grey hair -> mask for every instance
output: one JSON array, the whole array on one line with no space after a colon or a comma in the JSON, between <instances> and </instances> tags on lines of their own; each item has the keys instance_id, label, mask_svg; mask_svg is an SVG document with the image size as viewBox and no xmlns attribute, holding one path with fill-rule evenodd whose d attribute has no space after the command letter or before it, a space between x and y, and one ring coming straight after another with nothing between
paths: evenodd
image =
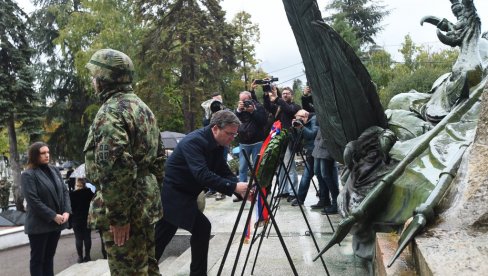
<instances>
[{"instance_id":1,"label":"grey hair","mask_svg":"<svg viewBox=\"0 0 488 276\"><path fill-rule=\"evenodd\" d=\"M249 99L252 99L252 95L251 92L247 91L244 91L240 92L240 95L244 95L248 96Z\"/></svg>"},{"instance_id":2,"label":"grey hair","mask_svg":"<svg viewBox=\"0 0 488 276\"><path fill-rule=\"evenodd\" d=\"M237 116L231 111L227 110L220 110L212 115L209 126L212 127L215 125L219 127L221 129L228 125L234 124L235 125L239 126L241 123Z\"/></svg>"}]
</instances>

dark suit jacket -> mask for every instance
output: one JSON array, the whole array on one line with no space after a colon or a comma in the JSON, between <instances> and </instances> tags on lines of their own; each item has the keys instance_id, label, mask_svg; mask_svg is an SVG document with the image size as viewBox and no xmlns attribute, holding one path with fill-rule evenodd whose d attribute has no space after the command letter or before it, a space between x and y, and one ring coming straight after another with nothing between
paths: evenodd
<instances>
[{"instance_id":1,"label":"dark suit jacket","mask_svg":"<svg viewBox=\"0 0 488 276\"><path fill-rule=\"evenodd\" d=\"M196 215L198 211L197 202L197 198L200 192L206 187L211 188L227 195L232 195L237 183L237 179L228 166L223 154L224 148L218 145L214 138L210 126L200 129L189 134L179 142L174 151L166 162L165 173L161 195L164 215L164 219L172 224L190 231Z\"/></svg>"},{"instance_id":2,"label":"dark suit jacket","mask_svg":"<svg viewBox=\"0 0 488 276\"><path fill-rule=\"evenodd\" d=\"M62 230L67 227L67 223L59 225L53 220L56 214L62 214L65 212L71 213L71 207L69 193L64 183L61 175L56 167L48 165L55 180L55 184L40 168L28 169L22 173L21 178L22 191L27 202L27 209L24 230L26 234L39 234Z\"/></svg>"}]
</instances>

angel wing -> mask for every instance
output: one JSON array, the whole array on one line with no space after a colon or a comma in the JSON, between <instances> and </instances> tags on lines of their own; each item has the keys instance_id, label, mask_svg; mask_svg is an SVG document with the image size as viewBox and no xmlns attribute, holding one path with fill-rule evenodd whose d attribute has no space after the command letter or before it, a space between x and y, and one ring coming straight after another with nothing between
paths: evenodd
<instances>
[{"instance_id":1,"label":"angel wing","mask_svg":"<svg viewBox=\"0 0 488 276\"><path fill-rule=\"evenodd\" d=\"M324 22L319 9L315 0L283 0L288 19L294 33L305 68L307 79L311 86L315 110L322 134L326 142L327 148L336 161L343 163L343 152L347 143L357 139L363 131L372 126L387 127L387 120L377 94L375 85L366 69L351 47L341 38L339 34Z\"/></svg>"}]
</instances>

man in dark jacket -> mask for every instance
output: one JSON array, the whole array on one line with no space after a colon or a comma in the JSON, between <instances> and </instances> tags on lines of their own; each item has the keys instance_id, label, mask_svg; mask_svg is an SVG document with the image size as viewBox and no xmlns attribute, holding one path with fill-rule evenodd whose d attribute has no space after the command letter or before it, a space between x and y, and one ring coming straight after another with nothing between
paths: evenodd
<instances>
[{"instance_id":1,"label":"man in dark jacket","mask_svg":"<svg viewBox=\"0 0 488 276\"><path fill-rule=\"evenodd\" d=\"M230 144L236 136L240 122L233 112L226 110L215 112L208 126L188 134L177 146L166 162L165 175L161 192L164 217L156 225L155 233L156 247L156 259L159 259L179 227L191 232L192 236L190 242L192 253L192 259L190 267L190 275L206 275L208 250L211 228L211 224L205 215L197 207L197 196L207 187L228 195L235 193L239 194L243 197L247 188L247 183L239 182L228 166L223 154L224 148Z\"/></svg>"},{"instance_id":2,"label":"man in dark jacket","mask_svg":"<svg viewBox=\"0 0 488 276\"><path fill-rule=\"evenodd\" d=\"M265 109L260 103L252 99L251 93L247 91L244 91L239 94L239 100L236 114L241 122L238 131L238 136L240 149L239 160L239 181L247 182L248 165L244 156L244 151L251 157L255 165L255 163L263 142L266 136L265 129L267 118Z\"/></svg>"},{"instance_id":3,"label":"man in dark jacket","mask_svg":"<svg viewBox=\"0 0 488 276\"><path fill-rule=\"evenodd\" d=\"M276 87L272 87L272 91L269 93L264 93L263 98L265 107L270 113L274 114L275 120L280 120L283 129L289 129L292 125L292 121L295 115L301 108L301 106L293 102L293 91L291 88L287 87L282 90L281 98L278 97ZM280 194L277 196L284 197L288 197L287 201L289 202L294 199L293 192L291 185L295 186L295 190L298 190L298 177L294 160L294 154L292 151L295 143L290 143L286 151L284 159L284 163L287 167L291 160L291 165L289 169L289 178L285 176L285 170L280 170L279 180L280 190ZM291 178L292 184L287 180Z\"/></svg>"},{"instance_id":4,"label":"man in dark jacket","mask_svg":"<svg viewBox=\"0 0 488 276\"><path fill-rule=\"evenodd\" d=\"M316 120L315 115L311 114L304 109L298 111L292 124L298 135L301 136L301 142L302 142L306 160L305 159L306 164L299 186L297 193L297 198L292 202L292 206L297 206L303 204L307 195L311 180L314 175L313 171L314 165L314 160L312 156L312 152L314 147L314 141L318 131L318 125L316 124Z\"/></svg>"}]
</instances>

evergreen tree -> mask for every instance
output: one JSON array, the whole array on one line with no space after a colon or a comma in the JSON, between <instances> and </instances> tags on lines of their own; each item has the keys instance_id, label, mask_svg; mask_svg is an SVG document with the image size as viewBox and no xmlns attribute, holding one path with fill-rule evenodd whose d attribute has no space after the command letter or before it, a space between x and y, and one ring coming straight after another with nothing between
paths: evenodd
<instances>
[{"instance_id":1,"label":"evergreen tree","mask_svg":"<svg viewBox=\"0 0 488 276\"><path fill-rule=\"evenodd\" d=\"M231 26L224 19L225 12L221 8L218 0L176 0L149 1L135 0L139 9L138 14L148 31L142 41L142 47L139 58L145 66L144 73L145 79L139 84L140 92L145 95L162 94L160 108L165 107L165 114L157 119L165 125L175 125L174 117L183 114L184 131L189 132L196 128L202 117L201 102L209 97L212 92L219 91L223 94L225 105L228 92L227 88L233 76L233 71L236 66L234 50L234 33Z\"/></svg>"},{"instance_id":2,"label":"evergreen tree","mask_svg":"<svg viewBox=\"0 0 488 276\"><path fill-rule=\"evenodd\" d=\"M325 20L328 22L337 24L336 20L342 21L346 21L356 34L361 46L365 46L368 44L375 44L373 37L383 28L379 25L385 16L389 14L389 11L385 9L385 6L380 5L374 0L332 0L332 2L326 6L326 10L332 11L332 15Z\"/></svg>"},{"instance_id":3,"label":"evergreen tree","mask_svg":"<svg viewBox=\"0 0 488 276\"><path fill-rule=\"evenodd\" d=\"M244 80L244 90L247 90L249 86L249 75L258 63L258 62L255 58L255 44L259 43L260 37L259 26L252 23L250 14L244 11L242 11L236 14L232 22L232 26L234 27L236 34L236 38L234 48L239 66L237 71L239 76Z\"/></svg>"},{"instance_id":4,"label":"evergreen tree","mask_svg":"<svg viewBox=\"0 0 488 276\"><path fill-rule=\"evenodd\" d=\"M32 40L35 47L38 51L35 57L36 77L39 84L39 93L45 98L49 99L50 104L46 111L45 118L49 131L48 141L53 159L60 158L83 160L83 148L86 140L88 120L82 119L86 109L93 101L86 92L87 83L79 74L79 69L75 64L78 53L83 47L81 41L87 41L80 38L80 43L75 44L65 36L60 37L67 32L66 28L73 19L77 17L80 9L80 1L39 0L33 2L38 6L31 19L33 23L33 33ZM71 29L71 33L77 35L81 33Z\"/></svg>"},{"instance_id":5,"label":"evergreen tree","mask_svg":"<svg viewBox=\"0 0 488 276\"><path fill-rule=\"evenodd\" d=\"M303 94L303 83L301 79L297 78L298 79L294 79L293 82L292 88L294 92L294 100L298 103L301 98L301 97Z\"/></svg>"},{"instance_id":6,"label":"evergreen tree","mask_svg":"<svg viewBox=\"0 0 488 276\"><path fill-rule=\"evenodd\" d=\"M16 122L22 122L35 114L35 107L39 105L39 98L32 87L34 79L30 61L33 51L28 42L28 38L29 28L27 23L28 19L27 15L20 9L16 3L11 0L4 0L0 2L0 30L0 109L2 112L0 115L0 122L7 127L9 139L9 143L10 161L13 174L13 179L14 183L13 187L14 199L17 210L24 211L23 202L23 198L20 188L20 171L19 156L17 146L17 141Z\"/></svg>"}]
</instances>

